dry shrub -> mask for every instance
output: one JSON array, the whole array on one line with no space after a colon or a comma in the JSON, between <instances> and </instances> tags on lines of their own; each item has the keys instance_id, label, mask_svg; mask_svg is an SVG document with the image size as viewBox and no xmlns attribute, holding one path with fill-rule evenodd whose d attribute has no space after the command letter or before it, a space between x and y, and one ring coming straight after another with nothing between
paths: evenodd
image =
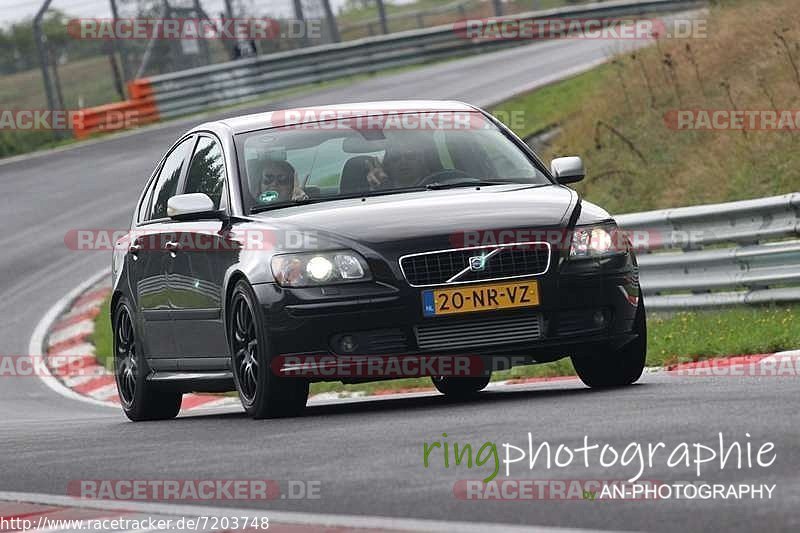
<instances>
[{"instance_id":1,"label":"dry shrub","mask_svg":"<svg viewBox=\"0 0 800 533\"><path fill-rule=\"evenodd\" d=\"M673 109L773 109L800 109L800 88L786 50L787 44L795 62L800 64L800 14L796 0L761 0L727 3L722 7L713 7L708 14L708 37L680 40L663 39L655 46L618 56L614 67L620 71L603 87L598 87L581 114L568 120L548 157L578 153L585 157L589 171L586 181L578 186L586 196L615 212L623 212L749 198L800 190L800 152L797 145L800 132L678 131L666 127L663 114ZM644 155L646 162L637 155L637 151ZM612 127L598 126L598 121Z\"/></svg>"}]
</instances>

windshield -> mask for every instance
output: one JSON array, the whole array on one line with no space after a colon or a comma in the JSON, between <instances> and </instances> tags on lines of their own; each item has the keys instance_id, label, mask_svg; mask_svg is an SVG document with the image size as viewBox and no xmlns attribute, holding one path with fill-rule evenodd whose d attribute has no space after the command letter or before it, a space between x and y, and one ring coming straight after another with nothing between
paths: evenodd
<instances>
[{"instance_id":1,"label":"windshield","mask_svg":"<svg viewBox=\"0 0 800 533\"><path fill-rule=\"evenodd\" d=\"M364 195L385 194L427 188L435 189L474 185L489 185L509 182L541 185L552 183L529 157L495 125L478 112L442 113L411 113L355 118L344 118L308 124L300 124L237 135L237 150L240 155L240 174L243 178L242 189L246 213L306 201L319 201Z\"/></svg>"}]
</instances>

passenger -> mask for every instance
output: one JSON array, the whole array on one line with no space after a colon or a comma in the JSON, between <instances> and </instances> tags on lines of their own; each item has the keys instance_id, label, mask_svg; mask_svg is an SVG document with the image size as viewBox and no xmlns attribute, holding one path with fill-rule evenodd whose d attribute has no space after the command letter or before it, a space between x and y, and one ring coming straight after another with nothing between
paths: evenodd
<instances>
[{"instance_id":1,"label":"passenger","mask_svg":"<svg viewBox=\"0 0 800 533\"><path fill-rule=\"evenodd\" d=\"M390 189L394 187L393 181L389 177L382 164L375 156L366 160L365 162L367 171L366 178L370 190L375 190Z\"/></svg>"},{"instance_id":2,"label":"passenger","mask_svg":"<svg viewBox=\"0 0 800 533\"><path fill-rule=\"evenodd\" d=\"M262 170L259 191L257 198L258 202L262 204L277 202L295 201L308 199L308 197L304 190L297 184L296 173L292 165L285 161L279 160L268 160Z\"/></svg>"}]
</instances>

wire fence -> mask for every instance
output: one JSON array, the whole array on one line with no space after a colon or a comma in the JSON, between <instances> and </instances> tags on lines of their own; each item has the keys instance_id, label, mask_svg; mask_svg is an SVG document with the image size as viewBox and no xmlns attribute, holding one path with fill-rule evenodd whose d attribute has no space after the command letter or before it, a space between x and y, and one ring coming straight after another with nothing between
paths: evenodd
<instances>
[{"instance_id":1,"label":"wire fence","mask_svg":"<svg viewBox=\"0 0 800 533\"><path fill-rule=\"evenodd\" d=\"M430 27L469 18L481 18L495 15L497 4L505 14L584 3L590 0L422 0L395 4L385 0L384 22L377 16L376 0L352 0L339 6L336 14L330 0L286 0L266 4L249 0L49 0L34 0L29 3L31 16L45 4L39 43L30 19L17 21L0 30L0 104L2 109L27 109L36 108L77 109L123 100L127 97L125 86L131 79L157 75L234 60L382 34ZM262 18L272 20L277 27L264 38L232 39L222 38L184 39L149 38L81 38L74 30L80 22L93 19L112 20L181 20L210 21L218 29L230 19ZM52 92L52 107L46 95L42 59L47 70L47 84ZM37 53L37 44L44 50Z\"/></svg>"}]
</instances>

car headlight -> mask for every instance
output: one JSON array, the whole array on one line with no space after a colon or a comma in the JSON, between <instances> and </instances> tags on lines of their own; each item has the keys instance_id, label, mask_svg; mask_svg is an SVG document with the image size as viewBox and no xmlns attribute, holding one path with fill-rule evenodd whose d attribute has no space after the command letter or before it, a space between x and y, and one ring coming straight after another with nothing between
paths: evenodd
<instances>
[{"instance_id":1,"label":"car headlight","mask_svg":"<svg viewBox=\"0 0 800 533\"><path fill-rule=\"evenodd\" d=\"M289 287L303 287L316 286L367 280L371 278L367 263L360 255L352 251L334 251L317 253L302 253L277 255L272 258L271 266L274 278L280 286Z\"/></svg>"},{"instance_id":2,"label":"car headlight","mask_svg":"<svg viewBox=\"0 0 800 533\"><path fill-rule=\"evenodd\" d=\"M621 235L616 226L607 224L600 226L592 226L576 227L573 233L569 253L570 258L587 258L600 257L626 251L626 246L622 243L615 242Z\"/></svg>"}]
</instances>

